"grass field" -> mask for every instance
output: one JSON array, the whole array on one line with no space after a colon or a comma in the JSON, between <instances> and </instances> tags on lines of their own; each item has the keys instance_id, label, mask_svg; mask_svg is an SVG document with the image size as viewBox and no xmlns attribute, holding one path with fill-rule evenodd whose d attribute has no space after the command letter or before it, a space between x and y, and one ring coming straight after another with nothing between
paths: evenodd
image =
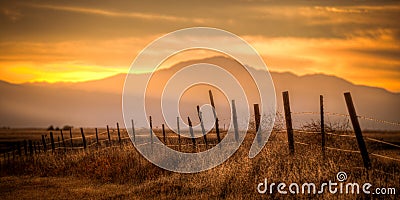
<instances>
[{"instance_id":1,"label":"grass field","mask_svg":"<svg viewBox=\"0 0 400 200\"><path fill-rule=\"evenodd\" d=\"M223 164L207 171L193 174L183 174L166 171L150 163L138 153L131 143L126 143L121 146L103 147L86 150L36 154L32 157L16 160L10 164L2 166L0 181L0 193L3 199L35 199L39 198L50 199L74 199L78 198L89 199L107 199L111 198L134 199L190 199L209 198L250 199L271 198L275 199L298 198L355 199L372 197L359 194L331 194L327 192L323 194L311 194L283 195L276 192L272 194L258 194L256 186L267 178L269 182L301 183L312 182L317 185L330 180L336 181L336 174L341 171L347 172L348 177L347 182L356 182L360 184L367 182L373 184L372 188L379 187L396 188L396 195L379 196L379 198L398 199L400 191L400 162L371 157L373 169L368 171L363 168L362 160L360 154L336 151L326 151L326 160L322 159L321 148L319 144L319 134L309 134L295 133L295 141L311 144L307 145L295 143L295 156L289 156L286 140L286 132L273 132L266 146L258 156L252 159L248 159L248 153L252 140L252 134L247 134L244 143L236 153ZM355 140L338 138L328 136L327 145L338 148L358 150ZM387 156L399 158L399 150L387 149L367 142L367 146L371 151L378 152ZM397 138L391 133L390 138Z\"/></svg>"}]
</instances>

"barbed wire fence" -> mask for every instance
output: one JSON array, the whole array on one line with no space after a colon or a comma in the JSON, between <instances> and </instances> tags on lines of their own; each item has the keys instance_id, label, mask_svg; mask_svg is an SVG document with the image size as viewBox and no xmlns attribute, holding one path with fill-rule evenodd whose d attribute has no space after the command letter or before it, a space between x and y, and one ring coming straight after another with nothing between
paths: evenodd
<instances>
[{"instance_id":1,"label":"barbed wire fence","mask_svg":"<svg viewBox=\"0 0 400 200\"><path fill-rule=\"evenodd\" d=\"M395 143L376 138L363 136L361 131L354 127L359 127L358 120L367 120L372 122L396 127L400 128L400 123L375 118L367 116L356 115L354 108L348 105L349 114L330 112L324 112L323 107L323 97L321 96L320 112L312 112L308 111L298 112L291 112L288 92L283 92L287 95L283 95L285 113L278 112L275 121L274 134L287 133L287 141L283 141L288 144L289 151L293 156L295 153L295 145L311 146L316 145L321 147L322 155L325 155L325 151L334 151L353 154L360 154L363 158L364 168L371 169L370 156L380 159L388 160L400 163L400 158L367 151L365 145L365 141L376 143L400 150L400 145ZM135 142L135 137L139 137L142 135L135 135L135 128L132 120L132 129L133 135L130 135L126 129L120 130L118 122L116 128L111 128L107 125L106 131L98 132L97 127L94 134L85 134L84 129L80 127L80 136L74 138L72 129L63 131L69 131L69 138L61 129L56 141L54 135L55 131L49 131L50 137L46 135L42 135L42 140L33 141L29 140L20 141L13 145L11 150L6 152L0 157L1 165L11 164L15 161L30 157L35 154L48 153L58 154L73 151L86 151L92 149L107 148L121 146L125 143ZM165 134L164 128L161 133L157 129L159 140L165 142L154 142L139 144L135 145L164 145L179 150L183 147L193 148L195 152L211 148L220 142L219 135L217 135L218 141L209 139L206 137L184 142L179 135ZM333 137L351 139L358 143L359 150L340 148L326 145L326 136ZM308 116L306 115L320 116L319 120L309 122L298 127L292 127L292 122L296 120L296 116ZM295 140L294 134L301 137L309 138L306 134L313 136L316 134L321 135L321 139L320 143L313 143ZM253 128L258 130L260 126L260 115L258 111L258 104L254 104L254 115ZM325 121L325 117L329 116L340 117L344 118L342 124L334 125L330 124ZM218 119L216 115L212 120L218 128L218 120L230 122L236 120L231 118ZM227 130L226 127L215 129L215 134L225 135ZM171 139L178 140L175 144ZM345 101L350 101L347 97ZM353 127L353 131L349 130ZM350 120L352 124L350 127Z\"/></svg>"}]
</instances>

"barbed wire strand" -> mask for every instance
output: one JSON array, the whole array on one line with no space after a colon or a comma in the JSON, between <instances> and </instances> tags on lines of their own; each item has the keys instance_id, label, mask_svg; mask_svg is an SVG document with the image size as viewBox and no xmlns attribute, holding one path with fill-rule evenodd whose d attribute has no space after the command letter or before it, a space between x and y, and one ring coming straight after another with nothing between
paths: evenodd
<instances>
[{"instance_id":1,"label":"barbed wire strand","mask_svg":"<svg viewBox=\"0 0 400 200\"><path fill-rule=\"evenodd\" d=\"M385 120L378 119L371 117L364 116L358 115L357 117L361 119L378 122L381 123L393 125L398 126L400 126L400 122L393 122ZM331 112L325 112L326 115L334 116L349 117L351 116L347 114L346 114ZM297 115L303 115L301 114L308 115L316 115L321 114L318 112L292 112L292 114Z\"/></svg>"},{"instance_id":2,"label":"barbed wire strand","mask_svg":"<svg viewBox=\"0 0 400 200\"><path fill-rule=\"evenodd\" d=\"M367 139L365 140L370 140L376 142L382 143L388 145L400 148L400 145L398 145L384 141L368 137L364 137Z\"/></svg>"},{"instance_id":3,"label":"barbed wire strand","mask_svg":"<svg viewBox=\"0 0 400 200\"><path fill-rule=\"evenodd\" d=\"M354 153L358 153L359 155L360 151L350 150L336 148L330 147L325 147L326 149L331 150L341 151L345 152Z\"/></svg>"},{"instance_id":4,"label":"barbed wire strand","mask_svg":"<svg viewBox=\"0 0 400 200\"><path fill-rule=\"evenodd\" d=\"M378 154L372 153L369 154L377 157L378 157L387 159L396 161L400 162L400 159L390 157Z\"/></svg>"}]
</instances>

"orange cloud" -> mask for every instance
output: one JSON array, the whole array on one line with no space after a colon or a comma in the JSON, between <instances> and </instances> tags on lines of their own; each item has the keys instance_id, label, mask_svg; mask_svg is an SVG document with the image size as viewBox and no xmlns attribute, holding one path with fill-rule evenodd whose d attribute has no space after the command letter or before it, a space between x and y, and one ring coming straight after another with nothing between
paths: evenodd
<instances>
[{"instance_id":1,"label":"orange cloud","mask_svg":"<svg viewBox=\"0 0 400 200\"><path fill-rule=\"evenodd\" d=\"M207 21L203 18L191 18L179 17L171 15L162 15L153 13L133 12L116 12L108 10L92 8L68 6L50 5L44 4L24 4L24 5L36 8L55 10L60 11L64 11L81 13L99 15L111 17L122 17L135 18L147 20L153 20L178 21L184 22L189 21L191 21L199 23L204 23L202 22Z\"/></svg>"},{"instance_id":2,"label":"orange cloud","mask_svg":"<svg viewBox=\"0 0 400 200\"><path fill-rule=\"evenodd\" d=\"M400 91L400 62L397 57L392 55L400 52L400 46L394 37L394 33L389 30L376 30L372 32L361 33L344 39L326 39L322 38L318 39L300 38L269 38L249 36L245 37L262 55L270 70L275 71L291 71L300 75L316 73L321 73L330 74L347 79L357 84L382 87L392 91Z\"/></svg>"},{"instance_id":3,"label":"orange cloud","mask_svg":"<svg viewBox=\"0 0 400 200\"><path fill-rule=\"evenodd\" d=\"M332 74L346 79L358 84L382 87L392 91L400 91L400 62L396 55L400 50L400 45L396 42L395 33L389 29L379 29L375 30L361 31L352 34L345 38L312 38L278 37L272 38L260 36L243 36L263 57L270 70L275 71L290 71L300 75L318 73ZM87 41L78 41L47 43L6 43L0 44L0 64L1 68L0 79L13 82L40 81L54 82L59 81L81 81L102 78L119 73L126 73L131 63L138 53L150 42L159 36L154 35L146 37L113 39L93 42ZM180 60L186 60L190 58L205 57L201 54L182 54Z\"/></svg>"}]
</instances>

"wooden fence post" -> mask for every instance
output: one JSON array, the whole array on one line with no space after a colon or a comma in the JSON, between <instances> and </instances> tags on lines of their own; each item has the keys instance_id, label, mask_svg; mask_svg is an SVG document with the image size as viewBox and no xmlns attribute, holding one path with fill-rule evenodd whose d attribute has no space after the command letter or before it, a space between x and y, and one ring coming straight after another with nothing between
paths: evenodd
<instances>
[{"instance_id":1,"label":"wooden fence post","mask_svg":"<svg viewBox=\"0 0 400 200\"><path fill-rule=\"evenodd\" d=\"M107 130L108 138L109 146L111 146L111 139L110 134L109 127L107 124Z\"/></svg>"},{"instance_id":2,"label":"wooden fence post","mask_svg":"<svg viewBox=\"0 0 400 200\"><path fill-rule=\"evenodd\" d=\"M46 142L45 137L46 136L42 135L42 139L43 149L45 153L47 150Z\"/></svg>"},{"instance_id":3,"label":"wooden fence post","mask_svg":"<svg viewBox=\"0 0 400 200\"><path fill-rule=\"evenodd\" d=\"M209 92L210 102L213 109L214 118L215 122L215 126L216 132L218 143L222 142L221 141L221 139L219 129L219 122L218 118L216 114L215 106L212 92L210 89Z\"/></svg>"},{"instance_id":4,"label":"wooden fence post","mask_svg":"<svg viewBox=\"0 0 400 200\"><path fill-rule=\"evenodd\" d=\"M260 125L260 117L259 104L254 104L254 109L255 119L256 133L258 132Z\"/></svg>"},{"instance_id":5,"label":"wooden fence post","mask_svg":"<svg viewBox=\"0 0 400 200\"><path fill-rule=\"evenodd\" d=\"M320 95L320 119L321 117L320 121L321 125L320 123L321 129L321 139L322 155L323 159L325 159L326 147L325 149L326 143L326 138L324 122L324 112L323 99L323 95Z\"/></svg>"},{"instance_id":6,"label":"wooden fence post","mask_svg":"<svg viewBox=\"0 0 400 200\"><path fill-rule=\"evenodd\" d=\"M96 146L100 145L99 144L98 131L97 127L96 129L95 127L96 139Z\"/></svg>"},{"instance_id":7,"label":"wooden fence post","mask_svg":"<svg viewBox=\"0 0 400 200\"><path fill-rule=\"evenodd\" d=\"M216 118L215 119L215 123L216 121L215 126L217 135L217 139L219 145L221 141L219 127L219 121L218 117Z\"/></svg>"},{"instance_id":8,"label":"wooden fence post","mask_svg":"<svg viewBox=\"0 0 400 200\"><path fill-rule=\"evenodd\" d=\"M69 129L70 137L70 142L71 150L73 147L73 141L72 137L73 139L72 134L72 128Z\"/></svg>"},{"instance_id":9,"label":"wooden fence post","mask_svg":"<svg viewBox=\"0 0 400 200\"><path fill-rule=\"evenodd\" d=\"M86 149L87 145L86 144L86 139L84 133L83 128L80 128L81 133L82 137L82 140L84 149Z\"/></svg>"},{"instance_id":10,"label":"wooden fence post","mask_svg":"<svg viewBox=\"0 0 400 200\"><path fill-rule=\"evenodd\" d=\"M120 133L119 123L117 123L117 128L118 138L119 144L121 144L121 140Z\"/></svg>"},{"instance_id":11,"label":"wooden fence post","mask_svg":"<svg viewBox=\"0 0 400 200\"><path fill-rule=\"evenodd\" d=\"M371 169L371 164L368 152L363 138L361 129L359 124L358 119L354 105L352 99L351 95L349 92L345 92L347 93L344 93L346 103L351 120L356 137L357 141L362 157L365 169Z\"/></svg>"},{"instance_id":12,"label":"wooden fence post","mask_svg":"<svg viewBox=\"0 0 400 200\"><path fill-rule=\"evenodd\" d=\"M237 113L236 109L235 100L230 101L232 102L232 112L233 122L235 137L235 141L238 142L239 140L238 124L237 119Z\"/></svg>"},{"instance_id":13,"label":"wooden fence post","mask_svg":"<svg viewBox=\"0 0 400 200\"><path fill-rule=\"evenodd\" d=\"M287 133L288 137L289 150L291 155L295 154L294 153L294 139L292 125L291 113L290 108L289 95L288 91L285 91L281 94L283 94L283 99L285 116Z\"/></svg>"},{"instance_id":14,"label":"wooden fence post","mask_svg":"<svg viewBox=\"0 0 400 200\"><path fill-rule=\"evenodd\" d=\"M215 118L215 126L217 138L218 144L221 142L220 132L219 125L219 119L218 118L219 117Z\"/></svg>"},{"instance_id":15,"label":"wooden fence post","mask_svg":"<svg viewBox=\"0 0 400 200\"><path fill-rule=\"evenodd\" d=\"M151 143L151 147L153 144L153 138L152 123L152 118L153 117L149 116L150 130Z\"/></svg>"},{"instance_id":16,"label":"wooden fence post","mask_svg":"<svg viewBox=\"0 0 400 200\"><path fill-rule=\"evenodd\" d=\"M209 90L209 96L211 105L213 109L214 118L217 118L216 114L214 101L212 92L213 91Z\"/></svg>"},{"instance_id":17,"label":"wooden fence post","mask_svg":"<svg viewBox=\"0 0 400 200\"><path fill-rule=\"evenodd\" d=\"M54 133L50 132L50 137L52 150L53 154L55 150L55 145L54 141L53 134Z\"/></svg>"},{"instance_id":18,"label":"wooden fence post","mask_svg":"<svg viewBox=\"0 0 400 200\"><path fill-rule=\"evenodd\" d=\"M188 117L189 131L192 139L193 147L193 151L196 152L196 144L195 137L193 132L192 123L190 119L190 117Z\"/></svg>"},{"instance_id":19,"label":"wooden fence post","mask_svg":"<svg viewBox=\"0 0 400 200\"><path fill-rule=\"evenodd\" d=\"M133 138L133 142L135 142L136 141L135 136L135 130L134 123L133 119L131 120L132 126L132 130Z\"/></svg>"},{"instance_id":20,"label":"wooden fence post","mask_svg":"<svg viewBox=\"0 0 400 200\"><path fill-rule=\"evenodd\" d=\"M58 147L60 148L61 147L60 136L57 136L58 142Z\"/></svg>"},{"instance_id":21,"label":"wooden fence post","mask_svg":"<svg viewBox=\"0 0 400 200\"><path fill-rule=\"evenodd\" d=\"M208 148L207 138L205 130L202 116L202 112L200 110L199 105L197 105L197 109L198 115L200 122L201 127L204 140L206 147L207 150Z\"/></svg>"},{"instance_id":22,"label":"wooden fence post","mask_svg":"<svg viewBox=\"0 0 400 200\"><path fill-rule=\"evenodd\" d=\"M66 149L66 144L64 138L63 132L61 128L60 131L60 132L62 140L64 151L65 153Z\"/></svg>"},{"instance_id":23,"label":"wooden fence post","mask_svg":"<svg viewBox=\"0 0 400 200\"><path fill-rule=\"evenodd\" d=\"M181 144L180 129L180 123L179 122L180 118L178 116L177 118L177 124L178 138L178 143L179 147L178 145L179 150L181 150Z\"/></svg>"},{"instance_id":24,"label":"wooden fence post","mask_svg":"<svg viewBox=\"0 0 400 200\"><path fill-rule=\"evenodd\" d=\"M261 117L260 113L259 104L254 104L254 109L255 119L256 133L258 133L259 130L260 132L260 121ZM261 134L257 134L257 140L257 141L260 146L261 142Z\"/></svg>"},{"instance_id":25,"label":"wooden fence post","mask_svg":"<svg viewBox=\"0 0 400 200\"><path fill-rule=\"evenodd\" d=\"M166 141L165 127L164 123L163 125L162 123L162 129L163 139L165 146L167 144Z\"/></svg>"}]
</instances>

